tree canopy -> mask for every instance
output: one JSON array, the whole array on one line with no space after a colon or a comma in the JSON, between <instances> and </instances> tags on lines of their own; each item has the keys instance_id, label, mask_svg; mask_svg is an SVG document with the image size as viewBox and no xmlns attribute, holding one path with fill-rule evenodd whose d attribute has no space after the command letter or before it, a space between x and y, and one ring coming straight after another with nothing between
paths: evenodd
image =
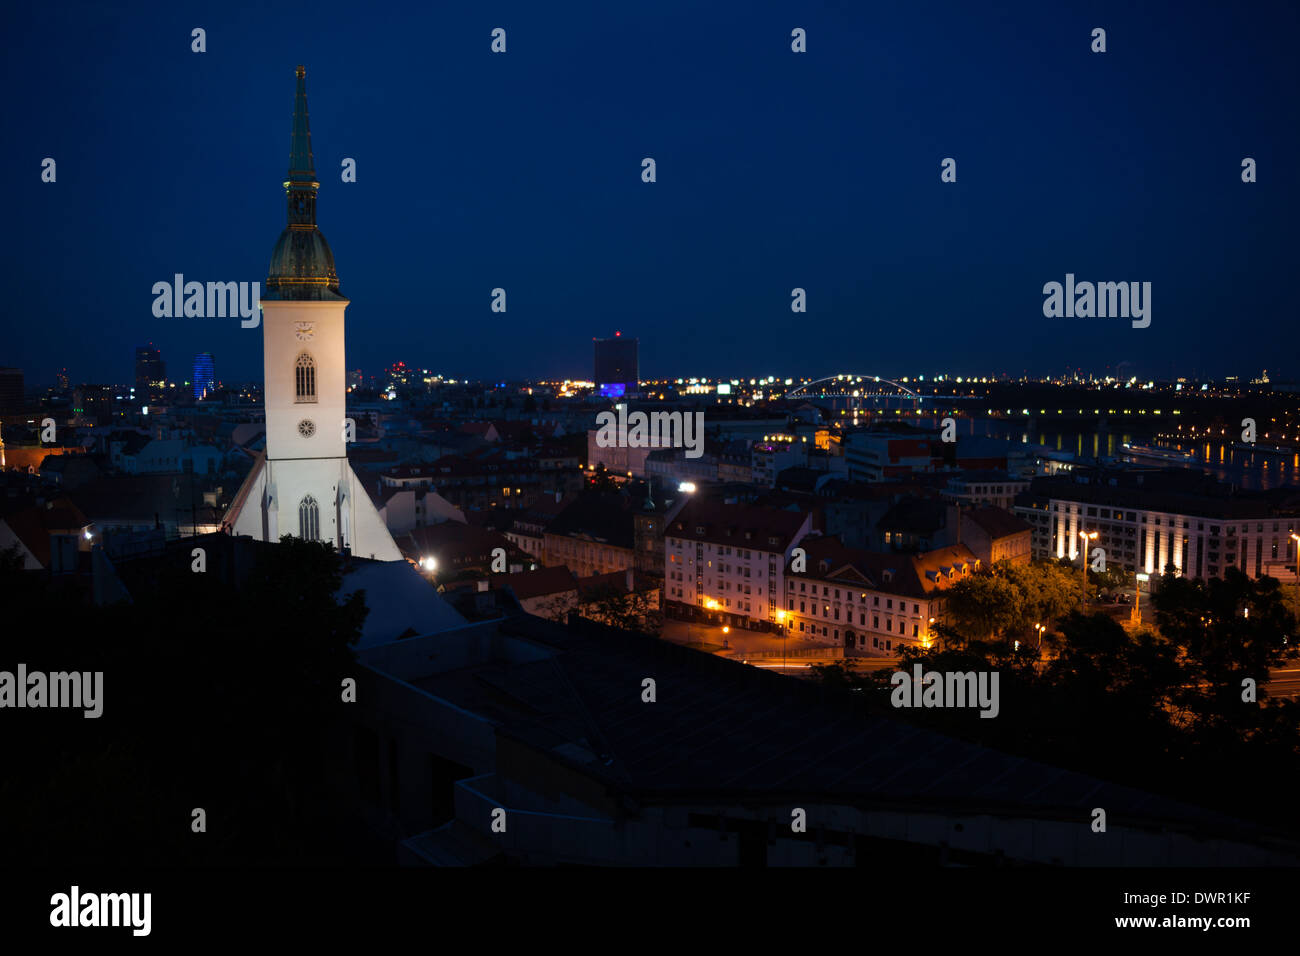
<instances>
[{"instance_id":1,"label":"tree canopy","mask_svg":"<svg viewBox=\"0 0 1300 956\"><path fill-rule=\"evenodd\" d=\"M102 608L43 573L22 572L0 560L0 591L12 613L0 639L0 670L103 672L103 716L86 720L81 711L21 709L6 712L5 750L9 772L0 783L0 838L13 858L34 863L116 862L138 864L307 862L345 853L347 841L330 839L341 830L353 833L354 809L334 801L324 781L323 760L346 736L341 700L341 678L355 674L353 649L366 613L363 593L338 602L342 559L328 546L290 538L263 550L244 587L232 590L217 573L193 573L188 548L160 561L150 585L137 588L130 602ZM191 810L206 810L208 833L191 833Z\"/></svg>"},{"instance_id":2,"label":"tree canopy","mask_svg":"<svg viewBox=\"0 0 1300 956\"><path fill-rule=\"evenodd\" d=\"M1056 620L1058 633L1047 636L1041 656L1033 642L1014 643L1015 628L1039 613L1046 619L1069 598L1059 592L1030 597L1020 589L1027 580L1057 580L1050 571L1039 578L1039 566L1027 574L1002 569L953 587L960 600L934 647L905 651L899 669L909 672L917 662L927 671L998 671L1001 702L997 719L979 719L973 711L949 708L894 710L889 704L891 669L864 674L841 665L819 669L818 677L828 688L853 691L865 708L1056 765L1294 829L1294 795L1300 785L1300 702L1269 696L1270 672L1297 658L1297 623L1293 599L1273 578L1252 579L1233 568L1221 579L1195 582L1166 573L1153 597L1154 626L1130 631L1107 615L1070 610Z\"/></svg>"}]
</instances>

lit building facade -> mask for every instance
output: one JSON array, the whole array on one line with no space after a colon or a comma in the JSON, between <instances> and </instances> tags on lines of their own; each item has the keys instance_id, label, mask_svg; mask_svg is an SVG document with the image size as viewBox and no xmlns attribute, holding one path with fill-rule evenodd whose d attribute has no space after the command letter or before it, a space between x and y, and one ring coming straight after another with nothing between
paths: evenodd
<instances>
[{"instance_id":1,"label":"lit building facade","mask_svg":"<svg viewBox=\"0 0 1300 956\"><path fill-rule=\"evenodd\" d=\"M618 398L633 395L639 391L638 338L624 338L617 332L614 338L594 339L594 380L601 395Z\"/></svg>"},{"instance_id":2,"label":"lit building facade","mask_svg":"<svg viewBox=\"0 0 1300 956\"><path fill-rule=\"evenodd\" d=\"M197 354L194 360L192 382L193 395L196 400L201 400L215 389L215 379L213 358L209 351Z\"/></svg>"},{"instance_id":3,"label":"lit building facade","mask_svg":"<svg viewBox=\"0 0 1300 956\"><path fill-rule=\"evenodd\" d=\"M664 609L677 616L763 630L775 630L783 625L785 615L781 599L792 551L812 531L812 514L763 507L691 501L664 531Z\"/></svg>"},{"instance_id":4,"label":"lit building facade","mask_svg":"<svg viewBox=\"0 0 1300 956\"><path fill-rule=\"evenodd\" d=\"M785 580L785 610L789 635L821 644L844 647L846 654L897 656L903 648L928 648L936 625L943 623L947 589L977 572L982 563L967 547L957 545L918 554L878 553L846 548L835 538L821 538L808 543L806 569L788 574Z\"/></svg>"},{"instance_id":5,"label":"lit building facade","mask_svg":"<svg viewBox=\"0 0 1300 956\"><path fill-rule=\"evenodd\" d=\"M1131 572L1160 576L1168 565L1176 566L1179 576L1206 579L1220 577L1232 566L1252 577L1267 576L1294 581L1296 534L1300 518L1295 514L1273 508L1265 496L1182 494L1138 487L1118 487L1105 484L1079 484L1066 479L1037 479L1033 488L1019 497L1013 511L1033 527L1033 557L1079 560L1085 535L1097 534L1088 540L1089 555L1097 548L1104 549L1107 565L1118 565Z\"/></svg>"}]
</instances>

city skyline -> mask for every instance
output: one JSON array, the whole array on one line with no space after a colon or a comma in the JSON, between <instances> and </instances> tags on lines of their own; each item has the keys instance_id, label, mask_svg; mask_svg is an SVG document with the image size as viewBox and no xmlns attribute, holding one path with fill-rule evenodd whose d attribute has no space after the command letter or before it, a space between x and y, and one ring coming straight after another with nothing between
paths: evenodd
<instances>
[{"instance_id":1,"label":"city skyline","mask_svg":"<svg viewBox=\"0 0 1300 956\"><path fill-rule=\"evenodd\" d=\"M212 12L205 53L191 53L190 24L136 17L128 36L172 81L113 70L121 49L99 42L100 14L90 7L18 14L34 41L9 61L17 74L50 65L94 90L87 111L64 84L42 85L10 109L9 124L32 149L4 157L24 235L6 239L6 257L21 274L4 361L37 380L67 365L79 381L115 380L120 354L149 339L172 355L212 351L230 381L254 380L262 360L257 332L231 319L155 318L150 288L178 273L206 282L265 282L284 160L292 101L278 90L294 68L276 38L293 34L314 80L321 223L335 250L343 293L353 299L348 348L355 367L381 368L398 357L459 376L497 380L583 376L585 342L620 330L641 340L643 376L681 376L696 361L732 377L781 355L787 375L825 375L824 350L884 375L882 355L945 368L967 362L977 374L1043 375L1069 364L1097 371L1129 361L1146 377L1249 375L1297 354L1287 277L1297 249L1290 223L1298 195L1283 166L1298 144L1292 97L1296 68L1284 54L1298 14L1284 5L1216 13L1214 35L1202 36L1200 17L1117 10L1081 17L1022 4L1007 22L945 4L941 37L919 11L799 13L763 5L739 21L671 5L653 15L543 16L521 7L412 23L400 38L342 5L325 4L318 26L272 10L257 31L241 31L230 12ZM1151 326L1139 329L1120 319L1045 318L1043 287L1066 277L1151 284ZM1171 86L1190 52L1206 60L1195 84ZM492 54L490 30L501 25L510 37L506 54ZM162 139L145 116L182 116ZM1109 32L1104 55L1088 49L1098 23ZM793 27L807 30L807 53L791 52ZM1241 182L1244 156L1258 163L1258 182ZM41 182L43 157L57 160L57 181ZM806 290L807 313L791 314L794 288ZM957 182L940 181L945 158L956 159ZM657 181L642 182L644 157L656 159ZM496 288L507 290L507 311L491 311ZM95 302L99 323L67 303ZM356 182L343 182L344 160L356 160Z\"/></svg>"}]
</instances>

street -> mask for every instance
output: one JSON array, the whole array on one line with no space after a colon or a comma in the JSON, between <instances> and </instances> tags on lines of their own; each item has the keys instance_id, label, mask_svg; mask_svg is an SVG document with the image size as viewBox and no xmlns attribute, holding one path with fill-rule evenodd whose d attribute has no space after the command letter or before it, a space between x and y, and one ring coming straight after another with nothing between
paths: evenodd
<instances>
[{"instance_id":1,"label":"street","mask_svg":"<svg viewBox=\"0 0 1300 956\"><path fill-rule=\"evenodd\" d=\"M660 635L662 639L689 646L702 651L746 662L750 665L780 672L795 677L810 677L815 664L841 663L862 671L898 668L902 659L898 657L869 656L843 657L834 645L819 643L796 637L784 639L776 634L732 628L725 632L722 626L667 620ZM1268 682L1263 685L1271 698L1300 698L1300 667L1288 667L1272 671ZM1119 612L1122 608L1106 605L1096 609Z\"/></svg>"}]
</instances>

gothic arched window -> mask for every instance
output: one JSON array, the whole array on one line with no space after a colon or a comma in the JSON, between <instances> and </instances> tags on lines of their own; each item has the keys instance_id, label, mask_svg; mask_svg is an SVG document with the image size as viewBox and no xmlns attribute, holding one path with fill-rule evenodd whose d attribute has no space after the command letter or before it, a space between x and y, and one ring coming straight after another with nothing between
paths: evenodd
<instances>
[{"instance_id":1,"label":"gothic arched window","mask_svg":"<svg viewBox=\"0 0 1300 956\"><path fill-rule=\"evenodd\" d=\"M302 352L297 356L295 372L295 402L316 402L316 365L313 358L307 352Z\"/></svg>"},{"instance_id":2,"label":"gothic arched window","mask_svg":"<svg viewBox=\"0 0 1300 956\"><path fill-rule=\"evenodd\" d=\"M303 498L299 507L299 537L306 541L319 541L319 510L316 500L309 495Z\"/></svg>"}]
</instances>

